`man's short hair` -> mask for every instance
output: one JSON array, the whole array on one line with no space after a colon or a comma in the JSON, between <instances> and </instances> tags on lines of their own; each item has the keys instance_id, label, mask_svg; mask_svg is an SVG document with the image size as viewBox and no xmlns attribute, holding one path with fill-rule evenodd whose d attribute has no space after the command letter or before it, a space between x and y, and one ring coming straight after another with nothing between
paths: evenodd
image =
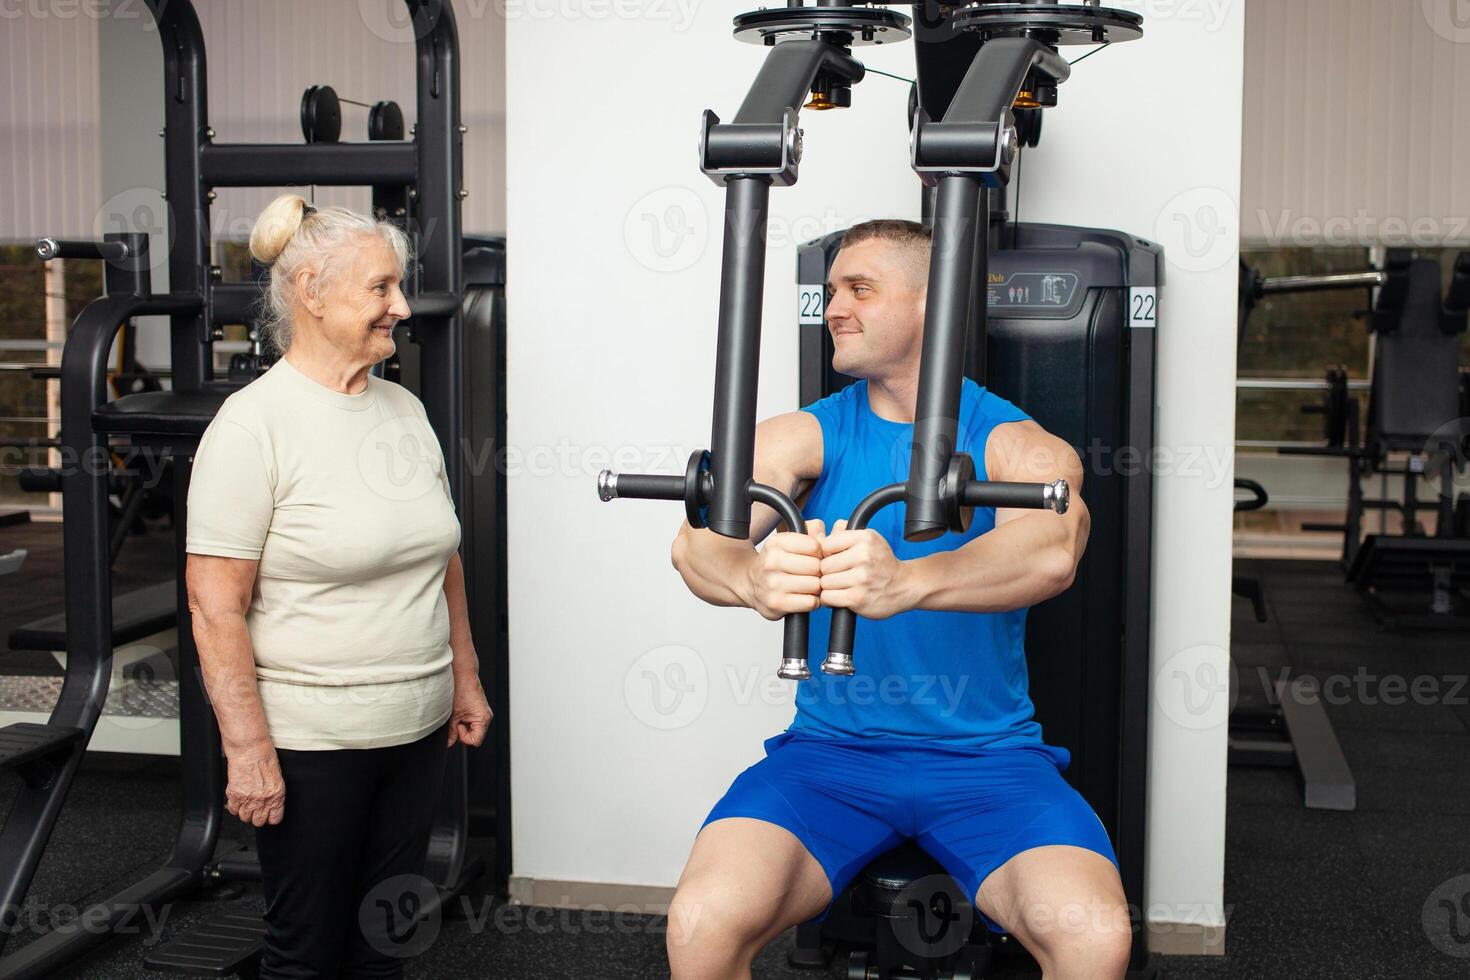
<instances>
[{"instance_id":1,"label":"man's short hair","mask_svg":"<svg viewBox=\"0 0 1470 980\"><path fill-rule=\"evenodd\" d=\"M910 269L916 287L922 288L926 285L931 243L931 233L929 228L918 222L900 219L877 219L856 224L847 230L843 237L842 247L873 240L881 240L894 247L910 261Z\"/></svg>"}]
</instances>

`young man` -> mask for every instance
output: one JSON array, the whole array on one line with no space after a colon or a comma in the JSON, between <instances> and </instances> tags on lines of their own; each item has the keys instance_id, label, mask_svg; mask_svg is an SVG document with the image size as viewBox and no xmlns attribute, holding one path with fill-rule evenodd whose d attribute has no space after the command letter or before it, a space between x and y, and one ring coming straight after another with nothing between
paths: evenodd
<instances>
[{"instance_id":1,"label":"young man","mask_svg":"<svg viewBox=\"0 0 1470 980\"><path fill-rule=\"evenodd\" d=\"M745 980L756 952L783 930L821 914L865 863L907 838L915 839L963 885L989 923L1014 935L1038 959L1047 980L1113 980L1125 975L1132 928L1113 852L1099 819L1059 773L1069 762L1065 750L1045 746L1029 700L1023 643L1025 609L1069 588L1087 540L1090 519L1081 498L1082 466L1075 452L1009 403L966 379L961 397L958 450L972 454L979 479L1033 482L1067 479L1072 492L1069 512L977 508L969 531L915 543L902 539L903 506L889 505L866 530L847 530L844 519L867 492L907 478L922 344L930 237L923 225L892 220L863 223L849 230L831 270L826 318L835 343L834 368L862 380L802 410L768 419L757 427L754 478L802 501L809 534L778 533L756 550L779 522L775 510L755 504L749 541L735 540L682 525L671 558L692 592L712 605L752 607L768 619L810 610L812 664L823 659L833 607L852 608L859 618L853 677L814 676L796 687L796 718L788 731L765 742L766 758L740 775L700 831L669 911L668 946L673 980Z\"/></svg>"}]
</instances>

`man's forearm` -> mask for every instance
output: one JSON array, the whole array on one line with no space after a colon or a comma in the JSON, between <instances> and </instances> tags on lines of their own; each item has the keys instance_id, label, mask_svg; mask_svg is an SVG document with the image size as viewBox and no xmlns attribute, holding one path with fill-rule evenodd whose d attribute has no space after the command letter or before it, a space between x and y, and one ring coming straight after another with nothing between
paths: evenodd
<instances>
[{"instance_id":1,"label":"man's forearm","mask_svg":"<svg viewBox=\"0 0 1470 980\"><path fill-rule=\"evenodd\" d=\"M747 542L735 542L731 539L702 542L696 537L686 540L683 549L676 549L673 563L691 592L712 605L732 607L749 607L750 601L745 591L749 581L748 565L756 559L757 551ZM704 528L692 533L696 536L716 536L713 532Z\"/></svg>"},{"instance_id":2,"label":"man's forearm","mask_svg":"<svg viewBox=\"0 0 1470 980\"><path fill-rule=\"evenodd\" d=\"M909 608L939 611L998 612L1028 607L1058 594L1070 585L1077 558L1071 552L1071 536L1063 531L1059 523L1038 515L1039 519L1024 518L1007 522L952 551L943 551L903 562L903 588L908 595L905 605Z\"/></svg>"}]
</instances>

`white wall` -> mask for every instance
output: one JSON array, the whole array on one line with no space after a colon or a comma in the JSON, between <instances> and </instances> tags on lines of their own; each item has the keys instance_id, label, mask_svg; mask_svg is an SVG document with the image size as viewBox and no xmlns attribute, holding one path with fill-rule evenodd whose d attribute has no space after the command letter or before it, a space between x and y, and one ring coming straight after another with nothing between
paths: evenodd
<instances>
[{"instance_id":1,"label":"white wall","mask_svg":"<svg viewBox=\"0 0 1470 980\"><path fill-rule=\"evenodd\" d=\"M509 442L527 457L510 460L510 600L516 875L538 879L673 885L701 818L739 770L761 757L761 740L785 728L793 709L774 677L781 629L746 610L713 609L690 596L669 563L668 548L682 517L671 502L597 500L593 482L598 469L674 473L709 440L722 195L698 170L694 149L699 113L708 106L729 119L759 65L762 51L729 38L730 7L699 4L685 27L672 4L647 4L640 19L510 17L507 37L510 269ZM1172 253L1160 340L1160 442L1209 452L1223 471L1210 479L1172 472L1159 480L1156 648L1160 664L1181 650L1202 649L1205 663L1225 670L1229 609L1234 270L1239 173L1241 13L1237 3L1206 22L1183 14L1150 18L1146 40L1103 52L1078 67L1027 166L1023 217L1120 228L1163 241ZM906 85L874 75L855 89L851 111L803 114L807 151L798 187L773 190L759 417L796 408L796 337L792 325L794 242L874 214L916 216L917 183L907 165ZM1154 706L1149 850L1151 899L1191 910L1221 905L1226 730L1180 727L1168 714L1194 721L1165 691ZM876 68L911 75L911 48L861 51Z\"/></svg>"},{"instance_id":2,"label":"white wall","mask_svg":"<svg viewBox=\"0 0 1470 980\"><path fill-rule=\"evenodd\" d=\"M1470 243L1470 183L1464 179L1463 161L1470 157L1470 8L1461 0L1251 0L1247 3L1243 193L1243 236L1247 241L1284 245L1410 245L1424 247Z\"/></svg>"}]
</instances>

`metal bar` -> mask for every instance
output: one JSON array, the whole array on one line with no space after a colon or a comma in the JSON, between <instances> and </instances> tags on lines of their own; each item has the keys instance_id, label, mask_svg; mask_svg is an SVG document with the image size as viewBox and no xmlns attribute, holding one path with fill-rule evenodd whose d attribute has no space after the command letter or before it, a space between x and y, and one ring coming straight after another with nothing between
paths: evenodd
<instances>
[{"instance_id":1,"label":"metal bar","mask_svg":"<svg viewBox=\"0 0 1470 980\"><path fill-rule=\"evenodd\" d=\"M937 185L926 308L909 475L905 493L905 540L926 541L947 533L948 525L939 487L957 447L958 416L963 373L966 329L971 323L970 305L973 282L985 280L987 261L977 248L976 226L980 196L979 180L975 176L943 175ZM978 314L983 329L984 308Z\"/></svg>"},{"instance_id":2,"label":"metal bar","mask_svg":"<svg viewBox=\"0 0 1470 980\"><path fill-rule=\"evenodd\" d=\"M828 653L822 669L825 673L843 675L854 674L853 654L855 639L856 614L849 608L832 608L829 628ZM905 484L893 483L872 491L857 504L848 522L848 529L861 530L866 528L873 517L885 506L904 499Z\"/></svg>"},{"instance_id":3,"label":"metal bar","mask_svg":"<svg viewBox=\"0 0 1470 980\"><path fill-rule=\"evenodd\" d=\"M410 293L463 295L461 190L463 179L459 41L452 4L406 2L405 7L415 26L416 129L408 163L398 164L397 178L406 166L418 190L411 209L418 262ZM413 334L420 351L420 393L429 422L441 444L450 488L462 526L461 554L467 594L476 595L481 581L493 581L494 569L482 570L470 542L493 529L478 527L471 497L470 471L465 461L464 319L457 308L429 329L418 328ZM438 887L458 891L467 877L480 873L478 862L470 860L467 850L469 815L468 766L463 745L451 749L429 841L424 875ZM391 164L355 182L380 187L393 183ZM393 143L377 143L361 148L386 164L398 150Z\"/></svg>"},{"instance_id":4,"label":"metal bar","mask_svg":"<svg viewBox=\"0 0 1470 980\"><path fill-rule=\"evenodd\" d=\"M1140 473L1127 479L1124 517L1123 660L1118 683L1116 709L1120 730L1117 748L1117 823L1115 847L1135 929L1144 930L1145 881L1144 876L1147 809L1148 721L1152 699L1152 670L1150 666L1154 475L1151 467L1143 467ZM1137 447L1145 460L1151 456L1155 443L1156 344L1158 334L1165 324L1161 314L1155 329L1128 329L1128 445ZM1139 286L1159 284L1159 259L1155 256L1148 269L1130 271L1130 279ZM1134 943L1130 964L1135 967L1149 960L1142 943Z\"/></svg>"},{"instance_id":5,"label":"metal bar","mask_svg":"<svg viewBox=\"0 0 1470 980\"><path fill-rule=\"evenodd\" d=\"M1329 390L1330 386L1325 380L1297 378L1253 378L1237 378L1236 383L1237 390L1275 390L1316 391ZM1347 381L1348 390L1361 391L1369 391L1371 387L1371 379L1355 379Z\"/></svg>"},{"instance_id":6,"label":"metal bar","mask_svg":"<svg viewBox=\"0 0 1470 980\"><path fill-rule=\"evenodd\" d=\"M43 261L59 259L102 260L112 262L121 262L129 257L128 245L119 241L70 240L47 237L39 240L35 247L36 254Z\"/></svg>"},{"instance_id":7,"label":"metal bar","mask_svg":"<svg viewBox=\"0 0 1470 980\"><path fill-rule=\"evenodd\" d=\"M200 149L203 179L208 187L272 187L290 184L312 184L326 186L378 186L415 184L417 180L418 149L415 142L403 141L364 143L266 144L226 144L206 143Z\"/></svg>"},{"instance_id":8,"label":"metal bar","mask_svg":"<svg viewBox=\"0 0 1470 980\"><path fill-rule=\"evenodd\" d=\"M1235 448L1287 450L1289 455L1324 455L1341 456L1346 454L1345 449L1324 447L1320 442L1295 440L1257 440L1241 439L1234 442Z\"/></svg>"},{"instance_id":9,"label":"metal bar","mask_svg":"<svg viewBox=\"0 0 1470 980\"><path fill-rule=\"evenodd\" d=\"M739 539L748 539L751 508L749 490L753 469L755 420L769 195L770 185L765 178L732 176L727 181L710 464L714 487L707 515L707 526L718 534Z\"/></svg>"},{"instance_id":10,"label":"metal bar","mask_svg":"<svg viewBox=\"0 0 1470 980\"><path fill-rule=\"evenodd\" d=\"M209 218L209 191L202 172L201 143L209 132L206 57L202 31L191 2L175 0L147 0L158 29L163 54L165 190L171 194L168 211L172 227L160 244L168 253L169 291L205 296L212 281ZM173 317L170 327L170 356L176 390L196 391L212 373L211 334L207 304L191 312Z\"/></svg>"},{"instance_id":11,"label":"metal bar","mask_svg":"<svg viewBox=\"0 0 1470 980\"><path fill-rule=\"evenodd\" d=\"M29 351L61 350L64 346L64 341L7 339L0 339L0 350Z\"/></svg>"},{"instance_id":12,"label":"metal bar","mask_svg":"<svg viewBox=\"0 0 1470 980\"><path fill-rule=\"evenodd\" d=\"M820 41L804 40L791 40L776 44L769 52L738 111L733 119L733 123L780 123L787 109L799 110L819 71L827 71L851 83L856 83L864 77L864 66L841 48Z\"/></svg>"},{"instance_id":13,"label":"metal bar","mask_svg":"<svg viewBox=\"0 0 1470 980\"><path fill-rule=\"evenodd\" d=\"M810 676L808 664L809 613L786 614L783 621L783 655L779 676L794 679L804 679ZM777 489L752 481L749 488L750 495L753 501L759 501L771 507L780 514L789 531L804 534L807 529L799 509L787 494Z\"/></svg>"},{"instance_id":14,"label":"metal bar","mask_svg":"<svg viewBox=\"0 0 1470 980\"><path fill-rule=\"evenodd\" d=\"M213 325L232 324L247 324L255 317L262 295L261 287L254 283L231 282L214 284L211 289L210 316Z\"/></svg>"},{"instance_id":15,"label":"metal bar","mask_svg":"<svg viewBox=\"0 0 1470 980\"><path fill-rule=\"evenodd\" d=\"M1356 288L1371 288L1381 286L1387 281L1386 273L1374 270L1365 272L1306 275L1264 278L1258 280L1256 295L1263 295L1338 290Z\"/></svg>"}]
</instances>

